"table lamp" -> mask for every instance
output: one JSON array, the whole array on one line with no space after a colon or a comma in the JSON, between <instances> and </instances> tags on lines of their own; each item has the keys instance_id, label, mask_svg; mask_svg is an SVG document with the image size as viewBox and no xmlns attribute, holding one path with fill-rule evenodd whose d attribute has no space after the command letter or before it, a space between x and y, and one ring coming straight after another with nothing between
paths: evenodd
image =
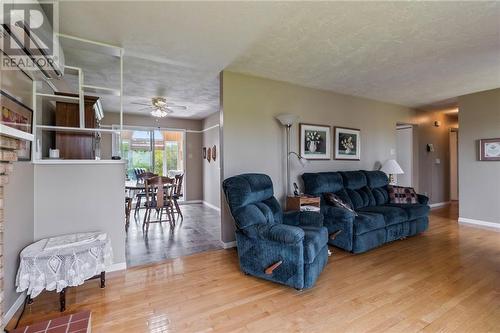
<instances>
[{"instance_id":1,"label":"table lamp","mask_svg":"<svg viewBox=\"0 0 500 333\"><path fill-rule=\"evenodd\" d=\"M394 175L400 174L404 174L404 172L396 160L392 159L389 159L383 164L380 170L381 171L387 174L389 178L389 184L392 185L397 185L397 181Z\"/></svg>"}]
</instances>

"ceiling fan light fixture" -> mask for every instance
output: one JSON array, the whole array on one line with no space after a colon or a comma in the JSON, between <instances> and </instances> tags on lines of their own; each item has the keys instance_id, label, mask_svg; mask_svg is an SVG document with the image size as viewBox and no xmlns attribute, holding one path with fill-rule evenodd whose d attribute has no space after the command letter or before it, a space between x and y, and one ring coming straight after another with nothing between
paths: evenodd
<instances>
[{"instance_id":1,"label":"ceiling fan light fixture","mask_svg":"<svg viewBox=\"0 0 500 333\"><path fill-rule=\"evenodd\" d=\"M159 109L155 109L151 111L151 114L153 117L162 118L166 117L168 114L169 113L165 110Z\"/></svg>"}]
</instances>

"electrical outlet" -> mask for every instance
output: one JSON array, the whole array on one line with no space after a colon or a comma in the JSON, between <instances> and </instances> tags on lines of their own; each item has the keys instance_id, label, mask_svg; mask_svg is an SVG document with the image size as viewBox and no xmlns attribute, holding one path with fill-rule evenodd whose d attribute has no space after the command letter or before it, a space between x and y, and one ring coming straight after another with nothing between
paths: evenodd
<instances>
[{"instance_id":1,"label":"electrical outlet","mask_svg":"<svg viewBox=\"0 0 500 333\"><path fill-rule=\"evenodd\" d=\"M396 151L393 147L391 150L390 148L390 155L396 155Z\"/></svg>"}]
</instances>

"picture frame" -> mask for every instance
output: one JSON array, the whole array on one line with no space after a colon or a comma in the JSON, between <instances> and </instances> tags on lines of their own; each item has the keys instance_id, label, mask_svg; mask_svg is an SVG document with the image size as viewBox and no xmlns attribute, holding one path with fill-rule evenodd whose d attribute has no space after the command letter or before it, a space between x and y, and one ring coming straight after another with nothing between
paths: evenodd
<instances>
[{"instance_id":1,"label":"picture frame","mask_svg":"<svg viewBox=\"0 0 500 333\"><path fill-rule=\"evenodd\" d=\"M215 163L216 159L216 146L215 144L212 148L212 159Z\"/></svg>"},{"instance_id":2,"label":"picture frame","mask_svg":"<svg viewBox=\"0 0 500 333\"><path fill-rule=\"evenodd\" d=\"M332 152L331 144L332 140L331 135L331 127L323 125L300 123L299 126L299 139L300 155L307 160L331 160L331 150Z\"/></svg>"},{"instance_id":3,"label":"picture frame","mask_svg":"<svg viewBox=\"0 0 500 333\"><path fill-rule=\"evenodd\" d=\"M210 164L211 158L212 153L211 150L210 146L207 150L207 160Z\"/></svg>"},{"instance_id":4,"label":"picture frame","mask_svg":"<svg viewBox=\"0 0 500 333\"><path fill-rule=\"evenodd\" d=\"M5 126L24 132L31 134L33 133L33 110L12 96L4 90L0 90L0 123ZM31 161L31 153L32 143L29 141L19 140L19 146L16 152L19 161Z\"/></svg>"},{"instance_id":5,"label":"picture frame","mask_svg":"<svg viewBox=\"0 0 500 333\"><path fill-rule=\"evenodd\" d=\"M207 158L207 149L208 148L204 147L202 149L202 158L205 159Z\"/></svg>"},{"instance_id":6,"label":"picture frame","mask_svg":"<svg viewBox=\"0 0 500 333\"><path fill-rule=\"evenodd\" d=\"M361 156L361 138L360 129L344 127L334 127L334 152L336 160L348 160L359 161Z\"/></svg>"},{"instance_id":7,"label":"picture frame","mask_svg":"<svg viewBox=\"0 0 500 333\"><path fill-rule=\"evenodd\" d=\"M482 139L478 140L479 142L479 160L482 161L500 161L500 138L492 138L488 139Z\"/></svg>"}]
</instances>

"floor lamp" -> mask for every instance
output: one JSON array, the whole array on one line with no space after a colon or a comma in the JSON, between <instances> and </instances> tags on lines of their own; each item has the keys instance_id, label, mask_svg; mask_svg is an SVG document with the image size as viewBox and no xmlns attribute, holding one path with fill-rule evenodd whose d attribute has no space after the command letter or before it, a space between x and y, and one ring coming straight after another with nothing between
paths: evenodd
<instances>
[{"instance_id":1,"label":"floor lamp","mask_svg":"<svg viewBox=\"0 0 500 333\"><path fill-rule=\"evenodd\" d=\"M275 117L284 127L285 125L287 139L286 137L286 195L288 196L290 189L289 183L290 181L289 176L290 178L290 156L295 155L303 167L309 162L299 154L295 152L290 152L290 130L294 123L298 120L298 116L291 114L280 114Z\"/></svg>"}]
</instances>

